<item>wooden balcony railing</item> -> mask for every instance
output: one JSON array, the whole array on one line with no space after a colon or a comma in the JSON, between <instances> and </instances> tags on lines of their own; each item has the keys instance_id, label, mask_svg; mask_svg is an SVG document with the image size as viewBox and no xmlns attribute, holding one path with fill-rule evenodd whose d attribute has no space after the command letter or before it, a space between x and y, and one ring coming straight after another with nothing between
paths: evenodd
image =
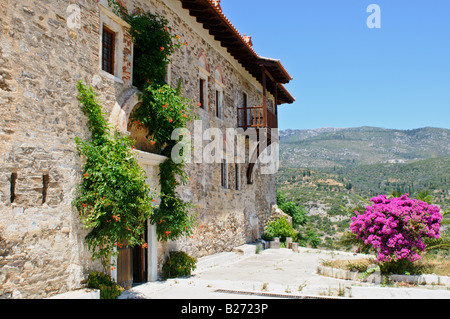
<instances>
[{"instance_id":1,"label":"wooden balcony railing","mask_svg":"<svg viewBox=\"0 0 450 319\"><path fill-rule=\"evenodd\" d=\"M271 111L263 106L256 106L252 107L238 108L238 127L246 129L249 128L278 128L278 123L277 116Z\"/></svg>"}]
</instances>

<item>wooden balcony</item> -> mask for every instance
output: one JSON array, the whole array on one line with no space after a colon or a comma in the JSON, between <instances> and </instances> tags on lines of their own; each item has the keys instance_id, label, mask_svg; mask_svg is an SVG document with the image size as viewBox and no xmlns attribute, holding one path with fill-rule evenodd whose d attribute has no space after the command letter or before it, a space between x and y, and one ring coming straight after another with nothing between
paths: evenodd
<instances>
[{"instance_id":1,"label":"wooden balcony","mask_svg":"<svg viewBox=\"0 0 450 319\"><path fill-rule=\"evenodd\" d=\"M271 110L264 106L256 106L250 107L238 108L237 120L238 120L237 126L244 129L251 128L278 128L278 124L277 115L272 112Z\"/></svg>"}]
</instances>

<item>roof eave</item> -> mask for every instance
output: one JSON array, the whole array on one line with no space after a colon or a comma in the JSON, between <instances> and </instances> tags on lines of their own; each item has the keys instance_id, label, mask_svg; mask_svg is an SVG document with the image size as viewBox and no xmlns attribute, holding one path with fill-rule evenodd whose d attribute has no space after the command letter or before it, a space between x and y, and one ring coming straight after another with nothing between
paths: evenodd
<instances>
[{"instance_id":1,"label":"roof eave","mask_svg":"<svg viewBox=\"0 0 450 319\"><path fill-rule=\"evenodd\" d=\"M286 70L279 60L259 56L234 26L221 10L220 6L216 6L212 0L180 0L184 9L189 10L190 15L196 18L197 22L203 25L204 28L208 30L215 40L221 43L227 50L256 80L262 84L261 65L267 65L272 71L266 69L279 84L287 84L293 79ZM289 92L283 87L282 92L287 98L288 102L295 101ZM269 87L269 91L273 90Z\"/></svg>"}]
</instances>

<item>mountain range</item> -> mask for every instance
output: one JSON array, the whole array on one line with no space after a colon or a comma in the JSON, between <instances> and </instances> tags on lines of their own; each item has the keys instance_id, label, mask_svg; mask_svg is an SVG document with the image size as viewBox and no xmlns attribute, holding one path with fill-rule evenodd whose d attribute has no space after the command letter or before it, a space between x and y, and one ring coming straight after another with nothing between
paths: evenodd
<instances>
[{"instance_id":1,"label":"mountain range","mask_svg":"<svg viewBox=\"0 0 450 319\"><path fill-rule=\"evenodd\" d=\"M356 128L322 128L310 130L288 130L280 131L280 155L281 165L292 167L327 167L385 163L408 163L413 161L446 156L450 156L450 130L446 129L429 127L411 130L399 130L370 127L360 127Z\"/></svg>"},{"instance_id":2,"label":"mountain range","mask_svg":"<svg viewBox=\"0 0 450 319\"><path fill-rule=\"evenodd\" d=\"M316 230L326 245L333 247L336 240L349 227L350 215L358 205L361 210L369 203L370 198L382 194L407 193L414 198L425 191L433 197L433 204L439 205L443 211L450 210L450 130L446 129L428 127L412 130L399 130L370 127L360 127L356 128L322 128L311 130L288 130L280 131L280 169L278 173L278 190L284 193L288 199L303 207L307 210L310 222L307 228Z\"/></svg>"}]
</instances>

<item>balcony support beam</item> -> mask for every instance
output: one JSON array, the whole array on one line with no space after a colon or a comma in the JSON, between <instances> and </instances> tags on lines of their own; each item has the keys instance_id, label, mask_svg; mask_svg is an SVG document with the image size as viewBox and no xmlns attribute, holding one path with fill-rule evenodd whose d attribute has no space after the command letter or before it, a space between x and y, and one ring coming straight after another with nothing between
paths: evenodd
<instances>
[{"instance_id":1,"label":"balcony support beam","mask_svg":"<svg viewBox=\"0 0 450 319\"><path fill-rule=\"evenodd\" d=\"M266 78L266 69L263 67L261 67L262 77L263 95L263 114L264 120L263 118L264 124L264 126L267 126L267 97Z\"/></svg>"}]
</instances>

